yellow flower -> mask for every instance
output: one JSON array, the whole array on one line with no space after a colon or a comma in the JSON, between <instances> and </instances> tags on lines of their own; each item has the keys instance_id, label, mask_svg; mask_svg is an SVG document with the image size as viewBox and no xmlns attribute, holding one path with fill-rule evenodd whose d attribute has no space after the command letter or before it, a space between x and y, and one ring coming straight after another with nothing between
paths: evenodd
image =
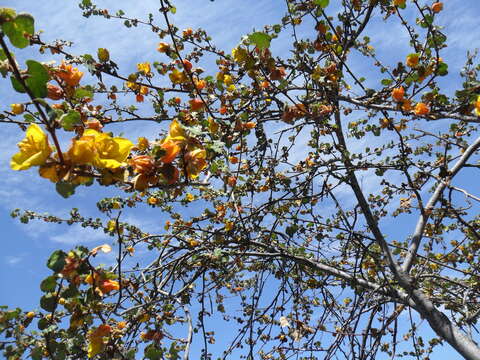
<instances>
[{"instance_id":1,"label":"yellow flower","mask_svg":"<svg viewBox=\"0 0 480 360\"><path fill-rule=\"evenodd\" d=\"M151 67L149 62L144 62L146 63L141 63L137 64L137 67L138 71L142 72L145 76L150 76L151 74Z\"/></svg>"},{"instance_id":2,"label":"yellow flower","mask_svg":"<svg viewBox=\"0 0 480 360\"><path fill-rule=\"evenodd\" d=\"M48 137L39 126L35 124L31 124L28 128L24 139L18 143L18 145L20 152L14 155L11 160L10 165L11 169L16 170L25 170L33 166L37 166L44 165L52 150L48 142Z\"/></svg>"},{"instance_id":3,"label":"yellow flower","mask_svg":"<svg viewBox=\"0 0 480 360\"><path fill-rule=\"evenodd\" d=\"M92 164L95 154L95 140L93 136L84 136L77 140L74 140L71 147L68 152L68 158L74 163L79 165L86 164Z\"/></svg>"},{"instance_id":4,"label":"yellow flower","mask_svg":"<svg viewBox=\"0 0 480 360\"><path fill-rule=\"evenodd\" d=\"M165 53L169 51L170 51L170 45L164 42L160 42L157 48L157 52L158 51L161 53Z\"/></svg>"},{"instance_id":5,"label":"yellow flower","mask_svg":"<svg viewBox=\"0 0 480 360\"><path fill-rule=\"evenodd\" d=\"M145 151L149 146L149 142L147 138L143 137L139 137L137 140L137 146L136 144L137 149L141 151Z\"/></svg>"},{"instance_id":6,"label":"yellow flower","mask_svg":"<svg viewBox=\"0 0 480 360\"><path fill-rule=\"evenodd\" d=\"M61 66L60 64L59 70L54 71L57 77L64 81L68 86L75 87L78 85L84 73L80 71L76 68L72 68L74 67L70 64L68 65L63 62L62 62Z\"/></svg>"},{"instance_id":7,"label":"yellow flower","mask_svg":"<svg viewBox=\"0 0 480 360\"><path fill-rule=\"evenodd\" d=\"M206 150L204 149L198 148L188 152L185 156L186 168L189 179L195 179L203 169L207 166L206 159Z\"/></svg>"},{"instance_id":8,"label":"yellow flower","mask_svg":"<svg viewBox=\"0 0 480 360\"><path fill-rule=\"evenodd\" d=\"M414 109L414 113L417 115L427 115L430 111L429 107L424 103L420 103L422 102L418 103L417 103Z\"/></svg>"},{"instance_id":9,"label":"yellow flower","mask_svg":"<svg viewBox=\"0 0 480 360\"><path fill-rule=\"evenodd\" d=\"M232 50L232 54L233 58L237 63L241 64L247 61L248 57L248 53L246 49L239 47L237 47Z\"/></svg>"},{"instance_id":10,"label":"yellow flower","mask_svg":"<svg viewBox=\"0 0 480 360\"><path fill-rule=\"evenodd\" d=\"M208 120L208 126L210 133L214 134L217 133L217 132L219 128L219 124L211 117L209 117Z\"/></svg>"},{"instance_id":11,"label":"yellow flower","mask_svg":"<svg viewBox=\"0 0 480 360\"><path fill-rule=\"evenodd\" d=\"M419 54L415 53L411 54L409 54L406 59L406 65L412 68L416 67L418 65L419 61Z\"/></svg>"},{"instance_id":12,"label":"yellow flower","mask_svg":"<svg viewBox=\"0 0 480 360\"><path fill-rule=\"evenodd\" d=\"M233 229L234 225L235 224L231 221L226 221L225 224L225 231L227 231L227 232Z\"/></svg>"},{"instance_id":13,"label":"yellow flower","mask_svg":"<svg viewBox=\"0 0 480 360\"><path fill-rule=\"evenodd\" d=\"M227 74L223 76L223 82L227 85L231 85L233 82L232 76Z\"/></svg>"},{"instance_id":14,"label":"yellow flower","mask_svg":"<svg viewBox=\"0 0 480 360\"><path fill-rule=\"evenodd\" d=\"M116 221L114 220L109 220L107 224L107 230L110 232L114 232L116 229Z\"/></svg>"},{"instance_id":15,"label":"yellow flower","mask_svg":"<svg viewBox=\"0 0 480 360\"><path fill-rule=\"evenodd\" d=\"M139 91L141 95L147 95L149 91L148 87L145 86L141 86Z\"/></svg>"},{"instance_id":16,"label":"yellow flower","mask_svg":"<svg viewBox=\"0 0 480 360\"><path fill-rule=\"evenodd\" d=\"M88 357L91 358L100 353L104 350L105 345L104 341L104 337L108 337L111 332L111 326L103 324L97 328L89 332L88 335L89 342L88 347Z\"/></svg>"},{"instance_id":17,"label":"yellow flower","mask_svg":"<svg viewBox=\"0 0 480 360\"><path fill-rule=\"evenodd\" d=\"M119 330L123 330L127 325L127 322L125 321L121 321L117 323L117 327Z\"/></svg>"},{"instance_id":18,"label":"yellow flower","mask_svg":"<svg viewBox=\"0 0 480 360\"><path fill-rule=\"evenodd\" d=\"M170 79L173 84L180 84L184 83L188 81L188 79L185 73L186 72L180 71L177 69L173 69L169 76Z\"/></svg>"},{"instance_id":19,"label":"yellow flower","mask_svg":"<svg viewBox=\"0 0 480 360\"><path fill-rule=\"evenodd\" d=\"M474 110L476 115L479 116L480 116L480 94L477 98L477 99L474 104L475 108L475 110Z\"/></svg>"},{"instance_id":20,"label":"yellow flower","mask_svg":"<svg viewBox=\"0 0 480 360\"><path fill-rule=\"evenodd\" d=\"M105 133L101 133L92 129L87 129L79 140L74 140L71 148L68 153L70 160L75 163L80 164L91 164L98 168L114 169L127 164L125 162L134 144L130 140L118 137L113 138L109 135Z\"/></svg>"},{"instance_id":21,"label":"yellow flower","mask_svg":"<svg viewBox=\"0 0 480 360\"><path fill-rule=\"evenodd\" d=\"M140 89L140 85L139 85L136 83L131 81L127 81L126 83L125 81L125 86L128 88L133 90L136 91Z\"/></svg>"},{"instance_id":22,"label":"yellow flower","mask_svg":"<svg viewBox=\"0 0 480 360\"><path fill-rule=\"evenodd\" d=\"M173 120L171 124L170 123L169 133L167 137L164 142L170 140L182 142L186 140L187 136L184 129L182 127L178 122L177 120Z\"/></svg>"}]
</instances>

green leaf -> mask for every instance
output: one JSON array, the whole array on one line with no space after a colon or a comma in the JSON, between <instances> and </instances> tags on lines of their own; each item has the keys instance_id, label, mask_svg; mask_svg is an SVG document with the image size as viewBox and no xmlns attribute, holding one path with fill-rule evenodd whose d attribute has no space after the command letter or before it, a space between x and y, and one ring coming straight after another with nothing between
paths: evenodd
<instances>
[{"instance_id":1,"label":"green leaf","mask_svg":"<svg viewBox=\"0 0 480 360\"><path fill-rule=\"evenodd\" d=\"M135 358L136 352L137 350L134 348L133 348L129 350L128 351L126 354L127 359L132 360L136 359Z\"/></svg>"},{"instance_id":2,"label":"green leaf","mask_svg":"<svg viewBox=\"0 0 480 360\"><path fill-rule=\"evenodd\" d=\"M9 321L18 318L21 312L21 311L18 307L17 309L4 312L3 314L4 320Z\"/></svg>"},{"instance_id":3,"label":"green leaf","mask_svg":"<svg viewBox=\"0 0 480 360\"><path fill-rule=\"evenodd\" d=\"M74 194L75 192L75 185L67 182L61 181L56 184L56 190L62 197L67 198Z\"/></svg>"},{"instance_id":4,"label":"green leaf","mask_svg":"<svg viewBox=\"0 0 480 360\"><path fill-rule=\"evenodd\" d=\"M28 114L24 114L24 117L23 115L25 121L29 123L31 123L35 122L35 117L33 115L26 113Z\"/></svg>"},{"instance_id":5,"label":"green leaf","mask_svg":"<svg viewBox=\"0 0 480 360\"><path fill-rule=\"evenodd\" d=\"M26 80L26 84L29 88L34 96L40 98L45 98L47 95L47 89L46 84L49 79L49 75L47 69L40 63L33 60L27 60L26 62L28 69L28 74L31 76Z\"/></svg>"},{"instance_id":6,"label":"green leaf","mask_svg":"<svg viewBox=\"0 0 480 360\"><path fill-rule=\"evenodd\" d=\"M329 0L314 0L314 4L320 7L321 8L326 8L329 4Z\"/></svg>"},{"instance_id":7,"label":"green leaf","mask_svg":"<svg viewBox=\"0 0 480 360\"><path fill-rule=\"evenodd\" d=\"M89 86L85 86L87 87L81 87L76 89L74 95L75 98L77 99L81 99L88 98L93 99L93 92Z\"/></svg>"},{"instance_id":8,"label":"green leaf","mask_svg":"<svg viewBox=\"0 0 480 360\"><path fill-rule=\"evenodd\" d=\"M0 49L0 61L3 61L7 59L7 57L3 49Z\"/></svg>"},{"instance_id":9,"label":"green leaf","mask_svg":"<svg viewBox=\"0 0 480 360\"><path fill-rule=\"evenodd\" d=\"M57 302L56 297L54 294L50 293L41 297L40 302L40 304L41 308L49 312L53 312L55 309Z\"/></svg>"},{"instance_id":10,"label":"green leaf","mask_svg":"<svg viewBox=\"0 0 480 360\"><path fill-rule=\"evenodd\" d=\"M27 47L30 43L29 37L31 37L34 33L34 19L31 14L24 13L19 13L12 21L4 22L2 25L3 32L7 35L12 45L18 48L23 48Z\"/></svg>"},{"instance_id":11,"label":"green leaf","mask_svg":"<svg viewBox=\"0 0 480 360\"><path fill-rule=\"evenodd\" d=\"M265 33L261 32L256 32L254 33L249 35L248 37L251 42L260 50L263 50L269 48L271 40L271 36Z\"/></svg>"},{"instance_id":12,"label":"green leaf","mask_svg":"<svg viewBox=\"0 0 480 360\"><path fill-rule=\"evenodd\" d=\"M67 254L61 250L57 250L52 253L47 262L47 267L54 271L55 272L60 272L64 267L66 263L66 260Z\"/></svg>"},{"instance_id":13,"label":"green leaf","mask_svg":"<svg viewBox=\"0 0 480 360\"><path fill-rule=\"evenodd\" d=\"M163 351L161 348L157 348L154 344L150 344L145 348L144 353L146 359L155 360L159 360L163 359Z\"/></svg>"},{"instance_id":14,"label":"green leaf","mask_svg":"<svg viewBox=\"0 0 480 360\"><path fill-rule=\"evenodd\" d=\"M448 64L442 62L438 64L437 74L440 76L446 76L448 73Z\"/></svg>"},{"instance_id":15,"label":"green leaf","mask_svg":"<svg viewBox=\"0 0 480 360\"><path fill-rule=\"evenodd\" d=\"M292 225L287 227L285 231L287 232L285 233L291 237L296 233L298 229L298 225L294 224Z\"/></svg>"},{"instance_id":16,"label":"green leaf","mask_svg":"<svg viewBox=\"0 0 480 360\"><path fill-rule=\"evenodd\" d=\"M48 82L49 78L48 72L44 66L40 63L33 60L27 60L26 62L28 70L27 71L27 76L24 80L24 82L35 98L45 98L47 95L47 88L46 83ZM12 85L15 90L20 93L24 93L27 91L22 84L13 76L11 76Z\"/></svg>"},{"instance_id":17,"label":"green leaf","mask_svg":"<svg viewBox=\"0 0 480 360\"><path fill-rule=\"evenodd\" d=\"M392 83L392 79L383 79L382 81L381 79L381 84L385 86L387 86L391 84Z\"/></svg>"},{"instance_id":18,"label":"green leaf","mask_svg":"<svg viewBox=\"0 0 480 360\"><path fill-rule=\"evenodd\" d=\"M79 295L80 294L77 288L74 284L70 284L70 286L61 293L61 297L66 299L75 297Z\"/></svg>"},{"instance_id":19,"label":"green leaf","mask_svg":"<svg viewBox=\"0 0 480 360\"><path fill-rule=\"evenodd\" d=\"M52 292L55 290L57 283L56 279L57 280L56 276L53 275L46 278L41 282L40 287L41 291L44 292Z\"/></svg>"},{"instance_id":20,"label":"green leaf","mask_svg":"<svg viewBox=\"0 0 480 360\"><path fill-rule=\"evenodd\" d=\"M73 131L75 126L75 125L79 125L83 122L81 122L81 117L80 113L74 110L69 110L67 114L63 114L59 119L60 123L64 130L69 131Z\"/></svg>"},{"instance_id":21,"label":"green leaf","mask_svg":"<svg viewBox=\"0 0 480 360\"><path fill-rule=\"evenodd\" d=\"M26 91L22 84L12 75L10 79L11 79L12 86L14 89L16 91L20 93L25 93Z\"/></svg>"},{"instance_id":22,"label":"green leaf","mask_svg":"<svg viewBox=\"0 0 480 360\"><path fill-rule=\"evenodd\" d=\"M49 321L47 319L43 318L41 318L38 322L38 323L37 327L38 325L39 330L43 330L47 328L49 325Z\"/></svg>"},{"instance_id":23,"label":"green leaf","mask_svg":"<svg viewBox=\"0 0 480 360\"><path fill-rule=\"evenodd\" d=\"M428 15L428 14L424 16L424 19L420 24L422 28L427 28L431 25L432 25L434 17L432 15Z\"/></svg>"},{"instance_id":24,"label":"green leaf","mask_svg":"<svg viewBox=\"0 0 480 360\"><path fill-rule=\"evenodd\" d=\"M168 358L172 360L178 360L180 358L178 352L175 342L172 342L169 349L169 356Z\"/></svg>"},{"instance_id":25,"label":"green leaf","mask_svg":"<svg viewBox=\"0 0 480 360\"><path fill-rule=\"evenodd\" d=\"M31 350L30 356L32 360L41 360L43 357L43 350L39 347L37 347Z\"/></svg>"}]
</instances>

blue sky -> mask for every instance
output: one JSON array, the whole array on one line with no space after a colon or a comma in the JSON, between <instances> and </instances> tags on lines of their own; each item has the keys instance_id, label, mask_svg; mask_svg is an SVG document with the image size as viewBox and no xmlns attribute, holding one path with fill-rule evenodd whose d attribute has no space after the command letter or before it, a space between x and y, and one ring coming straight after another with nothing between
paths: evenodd
<instances>
[{"instance_id":1,"label":"blue sky","mask_svg":"<svg viewBox=\"0 0 480 360\"><path fill-rule=\"evenodd\" d=\"M35 169L24 172L12 172L8 166L11 155L16 152L16 144L23 136L14 125L2 125L0 132L3 139L0 143L0 225L2 229L2 251L0 255L0 288L9 290L0 292L0 304L30 308L38 308L39 283L48 273L45 264L48 255L57 248L69 249L78 243L93 247L110 241L109 237L101 232L90 231L86 232L80 227L67 227L36 222L24 225L9 217L9 212L15 208L28 209L66 216L72 207L79 207L84 215L96 217L100 216L94 204L104 191L115 195L114 190L92 187L78 188L76 195L68 199L61 198L48 180L39 178ZM16 1L0 0L0 6L5 6L32 13L36 21L36 30L43 30L43 39L49 41L58 38L74 41L71 52L76 54L95 53L97 48L104 47L109 49L112 59L118 63L123 74L134 71L136 63L150 61L159 55L155 50L159 39L145 28L126 29L121 22L96 18L84 19L75 1L46 0L42 1L28 0ZM236 45L242 36L263 25L276 23L285 10L283 1L227 0L181 0L175 2L178 10L173 20L180 29L189 27L206 29L219 47L228 51ZM478 1L445 0L445 10L439 15L440 21L449 37L449 47L443 55L451 74L443 83L451 89L464 62L466 51L480 46L480 40L476 30L480 13L480 5ZM375 21L366 31L373 40L379 57L388 63L402 58L412 51L405 45L406 34L399 26L385 27L381 21ZM108 8L112 14L121 8L128 16L144 18L148 12L157 14L158 4L157 0L127 1L104 0L95 2L99 8ZM155 231L161 223L155 210L144 206L140 211L126 213L126 217L130 222L140 225L147 231ZM8 109L10 103L18 102L20 98L12 94L9 81L0 78L1 111ZM131 133L133 139L146 133L158 133L156 126L146 124ZM15 51L20 64L29 58L38 58L37 54L31 55L31 49ZM353 63L351 68L369 77L369 63ZM379 186L376 179L365 174L364 185L367 190ZM274 42L274 52L286 51L288 44ZM344 201L350 201L350 194L344 193ZM107 255L99 261L112 261ZM49 54L43 60L53 59ZM359 148L365 144L356 144Z\"/></svg>"}]
</instances>

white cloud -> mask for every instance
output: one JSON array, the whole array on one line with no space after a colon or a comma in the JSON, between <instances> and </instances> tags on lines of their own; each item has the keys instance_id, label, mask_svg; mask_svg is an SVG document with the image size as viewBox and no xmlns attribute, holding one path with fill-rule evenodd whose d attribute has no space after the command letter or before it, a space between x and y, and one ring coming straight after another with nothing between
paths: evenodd
<instances>
[{"instance_id":1,"label":"white cloud","mask_svg":"<svg viewBox=\"0 0 480 360\"><path fill-rule=\"evenodd\" d=\"M59 243L73 246L74 245L79 245L89 243L96 242L100 245L104 243L108 243L111 242L111 237L104 233L102 229L97 230L90 228L85 228L78 224L74 224L68 228L65 232L60 233L56 235L50 236L50 240Z\"/></svg>"},{"instance_id":2,"label":"white cloud","mask_svg":"<svg viewBox=\"0 0 480 360\"><path fill-rule=\"evenodd\" d=\"M25 255L19 255L15 256L6 256L5 259L5 263L11 266L13 266L23 261Z\"/></svg>"}]
</instances>

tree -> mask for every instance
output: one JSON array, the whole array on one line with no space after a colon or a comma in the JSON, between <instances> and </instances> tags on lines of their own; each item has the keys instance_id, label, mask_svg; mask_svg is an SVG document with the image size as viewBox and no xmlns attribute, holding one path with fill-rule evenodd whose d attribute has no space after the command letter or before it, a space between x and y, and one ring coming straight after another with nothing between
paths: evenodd
<instances>
[{"instance_id":1,"label":"tree","mask_svg":"<svg viewBox=\"0 0 480 360\"><path fill-rule=\"evenodd\" d=\"M74 196L77 186L116 187L116 195L101 199L97 205L104 219L88 218L73 208L70 219L15 209L11 215L25 222L35 219L96 229L112 235L112 244L55 251L46 262L51 273L41 284L40 312L3 308L0 317L1 346L7 359L78 359L87 357L101 359L188 359L191 352L203 359L232 358L372 359L378 356L428 358L437 346L448 344L466 359L480 359L478 336L480 269L477 264L480 245L478 208L472 176L478 165L480 100L475 57L470 54L460 75L449 75L447 62L441 57L449 43L437 20L443 9L442 2L391 0L287 0L284 18L244 37L231 52L218 49L204 29L179 29L172 23L176 9L171 1L161 0L159 13L144 20L130 17L122 11L113 14L87 0L79 3L84 15L123 21L126 27L145 27L161 38L157 48L161 61L139 63L135 72L119 69L106 48L79 57L68 52L68 42L45 43L35 30L33 16L5 8L0 9L0 71L21 99L0 115L2 123L15 123L26 133L9 165L16 171L37 167L40 176L50 180L62 197ZM385 57L369 28L374 26L381 29L402 28L410 52ZM147 204L167 221L154 234L127 223L121 212ZM25 48L64 56L61 65L30 60L23 65L16 62L14 51ZM156 137L146 134L135 143L128 136L133 124L143 121L165 124L164 131ZM115 264L106 267L96 262L97 253L115 251ZM220 332L225 323L236 331L231 338ZM125 122L122 136L110 125ZM279 43L290 45L288 51L275 51Z\"/></svg>"}]
</instances>

